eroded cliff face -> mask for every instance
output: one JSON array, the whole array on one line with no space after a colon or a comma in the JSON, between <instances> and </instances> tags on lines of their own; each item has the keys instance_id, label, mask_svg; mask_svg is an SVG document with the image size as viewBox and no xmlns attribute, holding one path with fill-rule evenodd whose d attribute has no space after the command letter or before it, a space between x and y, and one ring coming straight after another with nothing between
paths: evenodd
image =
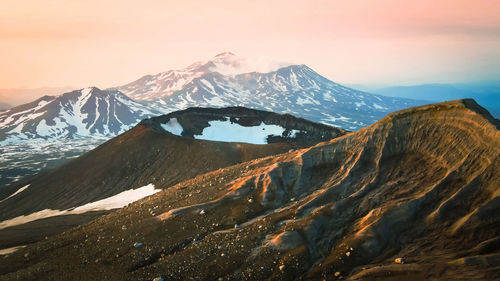
<instances>
[{"instance_id":1,"label":"eroded cliff face","mask_svg":"<svg viewBox=\"0 0 500 281\"><path fill-rule=\"evenodd\" d=\"M409 109L397 112L364 129L313 147L251 161L208 173L183 182L88 224L19 251L5 259L0 268L3 278L42 279L61 279L61 272L81 280L105 277L109 279L148 280L161 276L167 280L337 280L341 278L352 280L444 280L449 279L494 280L499 278L500 240L499 215L500 135L498 122L471 100L460 100ZM134 247L135 242L143 243L142 247Z\"/></svg>"}]
</instances>

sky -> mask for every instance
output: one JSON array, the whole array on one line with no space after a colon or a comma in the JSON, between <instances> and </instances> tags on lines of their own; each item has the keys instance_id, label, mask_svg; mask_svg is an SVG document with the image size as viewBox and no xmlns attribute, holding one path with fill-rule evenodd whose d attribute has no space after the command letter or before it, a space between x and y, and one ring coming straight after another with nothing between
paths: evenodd
<instances>
[{"instance_id":1,"label":"sky","mask_svg":"<svg viewBox=\"0 0 500 281\"><path fill-rule=\"evenodd\" d=\"M229 51L252 60L279 63L306 64L332 81L348 84L376 84L399 85L497 80L500 74L500 0L423 0L417 1L395 0L264 0L213 0L209 1L131 0L112 1L108 0L0 0L0 89L51 87L80 87L95 86L103 88L121 85L135 80L144 75L184 67L196 61L209 59L220 52Z\"/></svg>"}]
</instances>

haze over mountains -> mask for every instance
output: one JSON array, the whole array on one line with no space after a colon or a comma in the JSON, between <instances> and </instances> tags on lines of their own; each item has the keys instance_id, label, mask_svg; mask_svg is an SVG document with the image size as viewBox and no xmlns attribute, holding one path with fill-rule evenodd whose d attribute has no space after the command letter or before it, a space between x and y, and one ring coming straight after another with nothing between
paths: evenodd
<instances>
[{"instance_id":1,"label":"haze over mountains","mask_svg":"<svg viewBox=\"0 0 500 281\"><path fill-rule=\"evenodd\" d=\"M214 142L176 136L161 129L174 118L181 124L190 124L182 119L182 114L153 119L140 125L49 175L64 184L67 180L58 174L78 173L92 164L83 164L99 154L107 152L117 155L126 165L107 160L101 165L135 166L142 174L138 185L153 181L163 190L85 225L28 246L3 258L0 264L0 280L65 280L69 279L90 280L152 280L160 277L164 280L337 280L341 278L347 280L496 280L500 277L499 262L500 250L499 205L500 122L472 100L460 100L407 109L390 114L372 125L311 147L253 160L197 176L161 181L153 173L160 172L169 177L180 174L164 165L186 171L183 158L199 159L198 152L218 151L207 148L235 144ZM6 217L11 217L27 202L34 202L37 209L43 209L26 192L43 192L35 183L30 191L31 185L0 204ZM194 142L205 147L201 150L189 149L184 152L175 149ZM56 202L82 196L66 196L64 192L51 192ZM192 165L211 163L221 157L209 156L210 162L191 161ZM181 126L189 131L199 126ZM199 110L196 120L207 113ZM212 116L207 120L217 120L222 116ZM100 190L89 184L85 189ZM112 159L112 154L99 159ZM132 153L129 157L120 151ZM62 190L72 188L61 185Z\"/></svg>"},{"instance_id":2,"label":"haze over mountains","mask_svg":"<svg viewBox=\"0 0 500 281\"><path fill-rule=\"evenodd\" d=\"M10 107L14 107L20 105L31 102L36 99L43 96L50 95L58 95L72 90L75 88L67 87L42 87L40 88L28 88L6 89L0 89L0 103L8 104Z\"/></svg>"},{"instance_id":3,"label":"haze over mountains","mask_svg":"<svg viewBox=\"0 0 500 281\"><path fill-rule=\"evenodd\" d=\"M200 1L4 0L0 9L0 268L0 281L479 281L500 281L500 118L500 54L500 0L339 1L238 1L230 0Z\"/></svg>"}]
</instances>

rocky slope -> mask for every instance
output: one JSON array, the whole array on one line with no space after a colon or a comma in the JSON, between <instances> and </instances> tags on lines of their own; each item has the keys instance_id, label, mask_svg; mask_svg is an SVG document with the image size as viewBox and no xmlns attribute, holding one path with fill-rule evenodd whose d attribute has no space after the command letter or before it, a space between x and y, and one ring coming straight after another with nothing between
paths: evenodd
<instances>
[{"instance_id":1,"label":"rocky slope","mask_svg":"<svg viewBox=\"0 0 500 281\"><path fill-rule=\"evenodd\" d=\"M85 225L27 247L3 259L0 266L1 280L95 280L150 280L161 277L165 280L324 280L498 280L500 276L499 180L500 170L500 123L472 100L460 100L408 109L391 114L369 127L313 147L248 162L208 173L183 182Z\"/></svg>"},{"instance_id":2,"label":"rocky slope","mask_svg":"<svg viewBox=\"0 0 500 281\"><path fill-rule=\"evenodd\" d=\"M16 184L0 190L0 236L6 233L0 247L13 246L27 240L17 239L23 235L12 235L12 228L42 218L73 214L67 212L58 214L58 210L68 210L111 197L152 184L157 189L164 188L206 172L229 166L253 159L289 151L291 149L302 148L326 139L330 139L345 134L343 130L290 116L242 108L229 108L227 109L192 109L146 120L132 129L61 167L24 180ZM298 131L294 136L288 135L286 139L281 136L273 136L268 144L218 142L196 139L191 136L177 136L165 131L161 125L176 117L181 124L199 128L208 125L207 120L221 118L223 115L238 119L240 123L246 121L244 128L253 128L252 122L281 124L290 131ZM224 131L224 135L235 135L230 128ZM20 229L17 233L24 233L26 229ZM59 226L59 230L64 231L63 227ZM102 207L95 210L103 211Z\"/></svg>"}]
</instances>

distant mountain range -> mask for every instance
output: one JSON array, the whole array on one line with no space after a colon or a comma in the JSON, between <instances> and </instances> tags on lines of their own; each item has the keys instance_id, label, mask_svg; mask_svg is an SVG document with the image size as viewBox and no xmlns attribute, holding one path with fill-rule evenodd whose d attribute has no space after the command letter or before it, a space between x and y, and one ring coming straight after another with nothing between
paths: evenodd
<instances>
[{"instance_id":1,"label":"distant mountain range","mask_svg":"<svg viewBox=\"0 0 500 281\"><path fill-rule=\"evenodd\" d=\"M290 113L313 121L320 122L350 130L355 130L370 124L392 111L421 104L422 102L408 99L394 98L371 94L351 89L330 81L305 65L290 65L268 73L250 72L243 72L248 69L242 63L242 59L229 52L225 52L215 56L212 60L195 63L182 70L172 70L152 75L147 75L133 82L116 88L125 94L137 100L146 101L153 107L168 112L185 109L189 107L213 107L242 106L282 113Z\"/></svg>"},{"instance_id":2,"label":"distant mountain range","mask_svg":"<svg viewBox=\"0 0 500 281\"><path fill-rule=\"evenodd\" d=\"M267 73L239 73L249 68L244 67L243 60L231 53L225 52L208 61L195 63L182 70L172 70L153 75L147 75L131 83L104 91L94 87L73 91L57 96L45 96L33 102L13 108L0 114L0 144L12 143L34 139L62 139L112 137L130 128L144 118L193 107L215 107L242 106L282 113L289 113L306 119L339 127L349 130L355 130L373 123L385 115L396 110L422 104L423 102L409 99L388 97L366 93L348 88L333 82L320 75L305 65L292 65Z\"/></svg>"},{"instance_id":3,"label":"distant mountain range","mask_svg":"<svg viewBox=\"0 0 500 281\"><path fill-rule=\"evenodd\" d=\"M46 93L53 89L55 96L44 96L34 101L14 107L0 113L0 188L26 176L35 174L56 164L60 164L131 128L143 119L193 107L220 107L241 106L280 113L289 113L295 116L353 131L373 123L387 114L397 110L426 103L422 101L372 94L352 89L330 81L305 65L290 65L265 73L252 71L252 62L225 51L209 60L194 63L184 69L167 71L152 75L146 75L137 80L122 86L105 90L92 87L71 91L61 94L61 88L52 88L34 89L35 93ZM4 101L3 92L7 93L7 97L25 98L27 94L0 90L0 100ZM44 160L44 154L46 159L57 159L57 161ZM46 147L42 151L35 147ZM56 143L61 145L43 145Z\"/></svg>"},{"instance_id":4,"label":"distant mountain range","mask_svg":"<svg viewBox=\"0 0 500 281\"><path fill-rule=\"evenodd\" d=\"M446 84L427 84L408 86L374 87L358 85L353 85L352 87L366 90L370 92L392 97L397 97L421 100L425 100L431 102L437 102L467 98L472 98L491 112L495 117L500 118L500 82L496 81L482 81L484 82L468 83Z\"/></svg>"}]
</instances>

